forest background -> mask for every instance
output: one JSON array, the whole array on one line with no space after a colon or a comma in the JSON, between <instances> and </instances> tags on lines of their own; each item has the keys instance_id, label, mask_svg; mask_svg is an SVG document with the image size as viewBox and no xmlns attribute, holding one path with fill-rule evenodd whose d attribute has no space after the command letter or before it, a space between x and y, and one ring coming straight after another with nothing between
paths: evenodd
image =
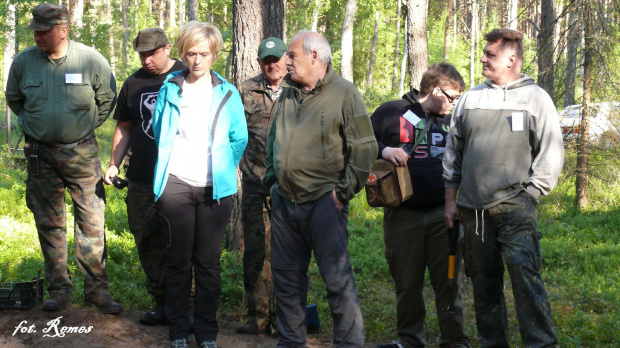
<instances>
[{"instance_id":1,"label":"forest background","mask_svg":"<svg viewBox=\"0 0 620 348\"><path fill-rule=\"evenodd\" d=\"M543 237L543 275L548 289L561 346L618 346L620 327L620 193L617 136L603 143L588 140L587 124L589 115L599 102L619 101L620 65L620 3L616 0L444 0L290 0L60 0L71 10L71 38L97 49L108 59L117 79L118 89L129 75L141 66L137 55L130 46L139 29L161 26L174 44L181 24L193 19L211 22L221 30L226 44L212 68L236 84L259 72L255 60L258 41L267 36L280 36L287 42L297 30L314 29L324 34L332 45L334 68L357 85L364 97L370 114L383 102L398 98L412 86L431 63L446 61L456 65L469 88L482 82L480 58L486 32L498 27L512 27L525 33L525 59L523 72L536 78L539 85L549 92L559 110L572 104L583 104L582 131L576 141L567 142L566 163L557 188L539 204L539 222ZM395 338L395 295L383 253L382 210L367 207L363 192L352 202L350 221L350 251L362 303L368 340L379 342ZM20 165L20 151L13 151L21 131L15 127L15 115L1 115L3 126L11 116L13 125L0 139L4 145L10 136L12 145L3 147L0 176L0 282L28 278L43 266L34 223L24 201L25 170ZM124 192L108 187L106 217L112 292L128 309L143 310L150 305L132 237L127 228ZM0 44L4 53L0 58L3 91L8 69L15 54L34 44L31 31L26 29L38 0L5 0L0 3ZM223 281L221 316L235 321L243 317L243 291L241 261L240 215L233 216L222 259ZM318 305L324 333L329 335L331 324L325 290L315 264L310 271L312 282L309 301ZM427 334L430 346L438 346L439 332L429 282L424 290L427 303ZM97 131L103 167L108 167L114 121L108 121ZM477 345L470 283L462 277L466 312L466 327ZM506 274L506 293L511 313L511 344L520 346L510 284ZM75 301L81 301L80 276L72 253L72 273L76 279ZM0 95L0 110L5 110L4 98ZM72 203L67 199L67 212L72 212ZM72 217L67 218L72 232ZM173 44L173 57L178 56Z\"/></svg>"}]
</instances>

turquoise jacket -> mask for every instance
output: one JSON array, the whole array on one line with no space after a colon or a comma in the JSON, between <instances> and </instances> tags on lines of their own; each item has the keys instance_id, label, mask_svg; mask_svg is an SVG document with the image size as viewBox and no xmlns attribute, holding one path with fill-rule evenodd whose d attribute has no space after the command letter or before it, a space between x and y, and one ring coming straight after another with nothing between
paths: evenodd
<instances>
[{"instance_id":1,"label":"turquoise jacket","mask_svg":"<svg viewBox=\"0 0 620 348\"><path fill-rule=\"evenodd\" d=\"M243 105L237 90L217 73L211 71L211 76L213 87L213 95L209 112L213 121L210 126L208 135L211 143L213 187L213 199L219 199L237 193L237 181L236 168L241 158L247 143L248 135ZM152 123L155 139L158 145L158 158L155 170L153 187L156 200L160 197L165 188L169 174L169 163L175 138L178 128L184 79L190 71L188 69L172 73L168 76L160 90L152 119Z\"/></svg>"}]
</instances>

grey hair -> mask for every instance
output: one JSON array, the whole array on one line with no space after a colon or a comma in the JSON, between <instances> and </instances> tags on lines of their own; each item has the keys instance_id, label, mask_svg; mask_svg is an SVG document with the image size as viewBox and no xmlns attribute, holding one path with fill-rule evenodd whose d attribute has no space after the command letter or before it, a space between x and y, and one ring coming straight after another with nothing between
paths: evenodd
<instances>
[{"instance_id":1,"label":"grey hair","mask_svg":"<svg viewBox=\"0 0 620 348\"><path fill-rule=\"evenodd\" d=\"M328 41L324 36L317 32L308 30L303 30L297 32L291 40L290 43L299 38L303 40L303 48L304 54L309 55L314 51L316 51L318 55L318 60L326 66L332 61L332 55L331 48Z\"/></svg>"}]
</instances>

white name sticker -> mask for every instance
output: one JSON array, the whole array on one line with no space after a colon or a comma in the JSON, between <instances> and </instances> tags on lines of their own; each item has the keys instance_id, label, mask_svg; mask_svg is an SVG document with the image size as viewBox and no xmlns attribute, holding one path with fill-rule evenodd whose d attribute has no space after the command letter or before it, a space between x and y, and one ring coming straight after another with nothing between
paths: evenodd
<instances>
[{"instance_id":1,"label":"white name sticker","mask_svg":"<svg viewBox=\"0 0 620 348\"><path fill-rule=\"evenodd\" d=\"M523 131L523 112L513 112L512 115L512 131Z\"/></svg>"},{"instance_id":2,"label":"white name sticker","mask_svg":"<svg viewBox=\"0 0 620 348\"><path fill-rule=\"evenodd\" d=\"M421 119L411 111L409 109L403 116L405 119L415 126L417 126Z\"/></svg>"},{"instance_id":3,"label":"white name sticker","mask_svg":"<svg viewBox=\"0 0 620 348\"><path fill-rule=\"evenodd\" d=\"M76 74L66 74L65 77L65 82L68 84L81 84L82 82L82 74L78 73L74 73Z\"/></svg>"}]
</instances>

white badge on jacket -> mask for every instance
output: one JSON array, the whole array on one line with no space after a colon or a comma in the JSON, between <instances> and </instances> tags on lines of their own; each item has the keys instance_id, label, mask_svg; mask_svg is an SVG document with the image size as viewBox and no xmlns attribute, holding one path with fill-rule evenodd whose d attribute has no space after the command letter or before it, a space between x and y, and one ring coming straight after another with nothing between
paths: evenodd
<instances>
[{"instance_id":1,"label":"white badge on jacket","mask_svg":"<svg viewBox=\"0 0 620 348\"><path fill-rule=\"evenodd\" d=\"M512 130L513 132L518 131L523 131L523 112L513 112L512 115Z\"/></svg>"},{"instance_id":2,"label":"white badge on jacket","mask_svg":"<svg viewBox=\"0 0 620 348\"><path fill-rule=\"evenodd\" d=\"M81 84L82 82L82 74L80 73L75 73L69 74L71 73L67 73L65 76L65 80L66 84Z\"/></svg>"}]
</instances>

